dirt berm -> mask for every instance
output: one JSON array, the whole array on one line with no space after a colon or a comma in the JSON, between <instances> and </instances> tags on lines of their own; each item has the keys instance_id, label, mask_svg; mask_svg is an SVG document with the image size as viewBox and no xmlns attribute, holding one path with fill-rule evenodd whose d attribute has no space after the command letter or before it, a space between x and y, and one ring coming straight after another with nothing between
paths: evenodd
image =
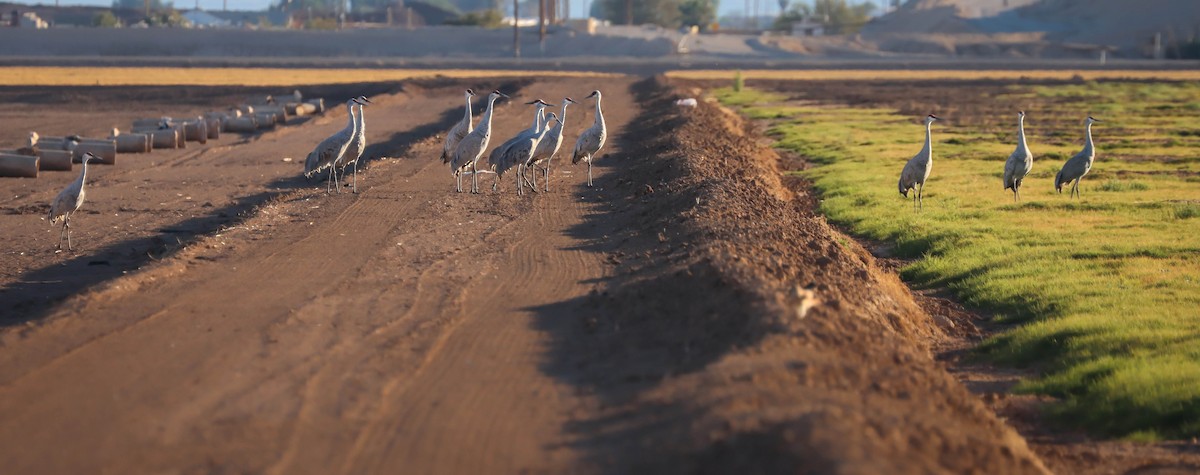
<instances>
[{"instance_id":1,"label":"dirt berm","mask_svg":"<svg viewBox=\"0 0 1200 475\"><path fill-rule=\"evenodd\" d=\"M592 336L586 347L560 348L561 366L603 360L582 371L594 391L608 402L607 416L576 429L624 445L636 439L641 449L630 461L638 472L765 473L1040 473L1046 471L1022 438L998 419L930 357L930 345L946 336L895 275L882 270L867 252L815 214L804 182L783 183L776 153L760 144L739 117L703 100L696 109L672 106L684 92L658 77L633 86L644 113L628 126L623 153L608 162L626 169L608 193L612 211L591 218L627 220L621 234L607 237L623 249L608 257L619 270L604 290L589 296L594 314L582 316Z\"/></svg>"}]
</instances>

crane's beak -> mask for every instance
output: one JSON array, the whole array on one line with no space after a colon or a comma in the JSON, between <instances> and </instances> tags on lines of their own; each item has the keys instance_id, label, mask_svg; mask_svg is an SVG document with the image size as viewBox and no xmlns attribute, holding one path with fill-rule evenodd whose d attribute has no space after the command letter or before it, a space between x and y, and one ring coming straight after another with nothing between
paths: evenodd
<instances>
[{"instance_id":1,"label":"crane's beak","mask_svg":"<svg viewBox=\"0 0 1200 475\"><path fill-rule=\"evenodd\" d=\"M578 102L568 97L564 99L567 102L572 103L579 104Z\"/></svg>"}]
</instances>

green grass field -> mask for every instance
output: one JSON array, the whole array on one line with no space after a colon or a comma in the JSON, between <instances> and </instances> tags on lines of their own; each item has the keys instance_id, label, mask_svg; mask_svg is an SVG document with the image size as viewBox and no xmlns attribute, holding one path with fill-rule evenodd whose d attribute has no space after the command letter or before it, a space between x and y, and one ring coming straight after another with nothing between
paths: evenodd
<instances>
[{"instance_id":1,"label":"green grass field","mask_svg":"<svg viewBox=\"0 0 1200 475\"><path fill-rule=\"evenodd\" d=\"M1058 421L1100 434L1142 440L1200 436L1200 120L1200 82L1087 82L1070 84L962 87L946 94L989 94L980 107L938 112L945 120L933 124L933 172L925 188L924 210L918 213L896 190L900 169L920 148L924 138L921 115L902 115L894 108L856 108L837 104L835 99L803 100L751 89L713 91L717 99L752 118L771 121L768 134L777 140L776 146L805 155L814 165L804 173L823 195L822 212L857 235L894 243L896 255L915 259L901 274L914 287L948 287L965 303L991 313L1009 328L978 347L979 356L1001 364L1034 368L1039 377L1022 382L1016 391L1051 395L1061 399L1049 409ZM1098 153L1092 172L1081 181L1081 200L1054 192L1053 178L1065 160L1083 148L1083 118L1090 113L1105 121L1092 126ZM1035 162L1018 205L1001 184L1004 161L1015 147L1017 108L1027 110L1026 131Z\"/></svg>"}]
</instances>

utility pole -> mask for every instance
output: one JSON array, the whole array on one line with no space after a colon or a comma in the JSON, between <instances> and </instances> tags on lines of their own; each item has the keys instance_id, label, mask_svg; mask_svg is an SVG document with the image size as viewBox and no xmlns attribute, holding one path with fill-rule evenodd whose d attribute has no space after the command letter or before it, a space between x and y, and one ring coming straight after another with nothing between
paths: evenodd
<instances>
[{"instance_id":1,"label":"utility pole","mask_svg":"<svg viewBox=\"0 0 1200 475\"><path fill-rule=\"evenodd\" d=\"M518 27L519 9L519 0L513 0L513 17L514 35L513 39L514 47L514 57L520 58L519 25Z\"/></svg>"},{"instance_id":2,"label":"utility pole","mask_svg":"<svg viewBox=\"0 0 1200 475\"><path fill-rule=\"evenodd\" d=\"M544 46L546 30L546 0L539 0L539 12L538 16L539 28L539 44Z\"/></svg>"}]
</instances>

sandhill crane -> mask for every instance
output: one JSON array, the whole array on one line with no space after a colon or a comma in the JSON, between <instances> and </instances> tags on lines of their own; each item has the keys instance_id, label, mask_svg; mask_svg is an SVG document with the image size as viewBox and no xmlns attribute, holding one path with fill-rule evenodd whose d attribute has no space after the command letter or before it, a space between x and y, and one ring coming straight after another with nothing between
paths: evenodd
<instances>
[{"instance_id":1,"label":"sandhill crane","mask_svg":"<svg viewBox=\"0 0 1200 475\"><path fill-rule=\"evenodd\" d=\"M452 173L456 178L456 191L462 193L462 175L469 168L472 175L472 193L479 193L477 177L478 173L477 166L478 159L483 155L489 143L491 134L491 124L494 102L501 97L510 97L496 90L488 95L488 103L483 116L478 126L463 138L458 145L451 160L450 165Z\"/></svg>"},{"instance_id":2,"label":"sandhill crane","mask_svg":"<svg viewBox=\"0 0 1200 475\"><path fill-rule=\"evenodd\" d=\"M497 176L493 184L493 190L496 191L499 180L505 171L516 165L516 189L518 195L522 195L524 186L528 185L533 191L537 192L536 184L530 184L525 175L526 168L531 161L538 146L548 132L550 120L558 121L554 113L550 113L546 122L541 124L541 128L535 135L521 134L514 143L506 147L498 162L494 164Z\"/></svg>"},{"instance_id":3,"label":"sandhill crane","mask_svg":"<svg viewBox=\"0 0 1200 475\"><path fill-rule=\"evenodd\" d=\"M515 165L519 165L518 172L523 171L524 162L514 162L513 160L528 158L524 155L514 155L509 151L515 144L522 142L540 134L546 127L544 111L547 106L552 106L539 98L525 104L535 106L534 121L530 128L521 131L495 148L489 155L489 163L493 172L497 172L497 168L501 167L505 170ZM497 175L502 175L504 170L500 170ZM524 175L520 175L520 179L525 180ZM496 183L494 182L494 191Z\"/></svg>"},{"instance_id":4,"label":"sandhill crane","mask_svg":"<svg viewBox=\"0 0 1200 475\"><path fill-rule=\"evenodd\" d=\"M535 110L533 123L530 127L519 132L495 148L489 155L489 163L497 163L502 155L508 147L520 140L539 133L545 125L545 118L544 111L547 106L553 106L540 99L533 100L525 104L535 106Z\"/></svg>"},{"instance_id":5,"label":"sandhill crane","mask_svg":"<svg viewBox=\"0 0 1200 475\"><path fill-rule=\"evenodd\" d=\"M16 153L21 155L34 156L40 156L38 142L40 137L38 133L31 131L27 140L26 146L17 149Z\"/></svg>"},{"instance_id":6,"label":"sandhill crane","mask_svg":"<svg viewBox=\"0 0 1200 475\"><path fill-rule=\"evenodd\" d=\"M931 134L931 124L935 121L940 119L931 113L925 119L926 136L924 145L920 152L908 161L902 170L898 184L900 194L907 197L908 190L917 189L913 198L915 211L919 207L923 210L923 187L930 174L932 167Z\"/></svg>"},{"instance_id":7,"label":"sandhill crane","mask_svg":"<svg viewBox=\"0 0 1200 475\"><path fill-rule=\"evenodd\" d=\"M471 101L475 94L472 89L465 90L465 111L463 119L454 126L447 134L443 149L442 160L444 164L449 162L459 142L469 133L473 130L472 106Z\"/></svg>"},{"instance_id":8,"label":"sandhill crane","mask_svg":"<svg viewBox=\"0 0 1200 475\"><path fill-rule=\"evenodd\" d=\"M1071 195L1076 197L1080 196L1078 188L1079 182L1090 170L1094 162L1095 154L1091 131L1091 127L1094 122L1102 122L1088 115L1085 128L1086 135L1084 148L1065 163L1060 171L1056 176L1054 185L1056 190L1060 193L1063 185L1070 182L1074 181L1071 191Z\"/></svg>"},{"instance_id":9,"label":"sandhill crane","mask_svg":"<svg viewBox=\"0 0 1200 475\"><path fill-rule=\"evenodd\" d=\"M1005 189L1011 189L1014 194L1014 201L1019 201L1019 189L1022 184L1023 178L1029 174L1032 168L1033 162L1033 157L1027 145L1025 136L1023 122L1025 117L1025 111L1018 111L1018 143L1016 149L1008 158L1005 165L1004 172L1003 181Z\"/></svg>"},{"instance_id":10,"label":"sandhill crane","mask_svg":"<svg viewBox=\"0 0 1200 475\"><path fill-rule=\"evenodd\" d=\"M581 160L588 163L588 175L587 186L592 187L592 163L595 155L603 146L606 140L607 133L601 109L602 94L599 90L595 90L584 99L596 97L594 122L592 126L581 133L576 142L573 152L572 163L576 164Z\"/></svg>"},{"instance_id":11,"label":"sandhill crane","mask_svg":"<svg viewBox=\"0 0 1200 475\"><path fill-rule=\"evenodd\" d=\"M542 165L543 174L545 182L545 191L549 192L548 179L548 175L552 158L560 148L563 141L563 131L565 124L565 119L567 106L571 103L579 104L569 97L564 97L561 113L554 126L550 127L547 133L539 142L531 161L527 166L526 170L531 167L534 169L534 186L536 190L536 174L538 166Z\"/></svg>"},{"instance_id":12,"label":"sandhill crane","mask_svg":"<svg viewBox=\"0 0 1200 475\"><path fill-rule=\"evenodd\" d=\"M61 250L61 243L65 232L69 250L73 250L70 234L70 218L81 206L84 202L86 193L85 188L85 183L89 162L94 159L101 160L89 152L84 154L82 171L78 178L67 186L56 196L51 205L49 215L49 219L52 224L57 224L60 220L62 224L57 249Z\"/></svg>"},{"instance_id":13,"label":"sandhill crane","mask_svg":"<svg viewBox=\"0 0 1200 475\"><path fill-rule=\"evenodd\" d=\"M365 135L365 127L364 102L368 104L372 102L364 96L360 96L356 98L361 102L357 105L358 114L353 137L345 153L335 162L334 167L337 171L344 174L344 168L353 164L353 183L352 192L357 193L356 183L357 165L365 149L366 144Z\"/></svg>"},{"instance_id":14,"label":"sandhill crane","mask_svg":"<svg viewBox=\"0 0 1200 475\"><path fill-rule=\"evenodd\" d=\"M362 104L358 98L354 98L347 101L346 105L349 118L346 127L320 142L306 158L304 176L309 178L327 168L331 168L335 162L345 154L354 135L356 124L356 119L352 108L356 104ZM335 172L331 169L327 184L327 191L335 176Z\"/></svg>"}]
</instances>

